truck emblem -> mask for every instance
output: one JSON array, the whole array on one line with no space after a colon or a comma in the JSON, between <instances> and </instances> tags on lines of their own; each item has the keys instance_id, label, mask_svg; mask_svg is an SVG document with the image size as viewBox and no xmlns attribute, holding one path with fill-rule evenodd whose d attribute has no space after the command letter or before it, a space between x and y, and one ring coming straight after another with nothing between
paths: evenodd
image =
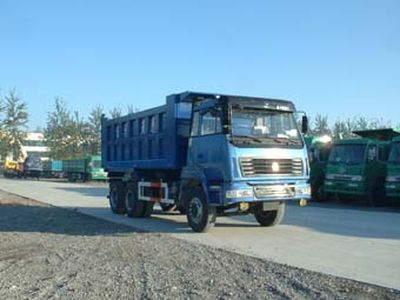
<instances>
[{"instance_id":1,"label":"truck emblem","mask_svg":"<svg viewBox=\"0 0 400 300\"><path fill-rule=\"evenodd\" d=\"M280 168L279 164L277 162L273 162L271 167L273 172L279 172Z\"/></svg>"}]
</instances>

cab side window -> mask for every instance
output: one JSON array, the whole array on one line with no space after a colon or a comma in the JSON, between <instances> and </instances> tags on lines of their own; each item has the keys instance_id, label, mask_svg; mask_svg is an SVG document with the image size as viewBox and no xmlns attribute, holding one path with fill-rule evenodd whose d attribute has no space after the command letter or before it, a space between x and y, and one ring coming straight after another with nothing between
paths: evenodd
<instances>
[{"instance_id":1,"label":"cab side window","mask_svg":"<svg viewBox=\"0 0 400 300\"><path fill-rule=\"evenodd\" d=\"M219 109L214 109L214 108L201 113L200 120L200 135L207 135L220 133L222 132L221 117L221 110Z\"/></svg>"},{"instance_id":2,"label":"cab side window","mask_svg":"<svg viewBox=\"0 0 400 300\"><path fill-rule=\"evenodd\" d=\"M383 146L379 146L378 151L378 160L381 161L386 162L388 160L389 152L387 148Z\"/></svg>"},{"instance_id":3,"label":"cab side window","mask_svg":"<svg viewBox=\"0 0 400 300\"><path fill-rule=\"evenodd\" d=\"M368 161L373 161L377 159L377 149L376 145L373 145L368 148L368 150L367 157Z\"/></svg>"}]
</instances>

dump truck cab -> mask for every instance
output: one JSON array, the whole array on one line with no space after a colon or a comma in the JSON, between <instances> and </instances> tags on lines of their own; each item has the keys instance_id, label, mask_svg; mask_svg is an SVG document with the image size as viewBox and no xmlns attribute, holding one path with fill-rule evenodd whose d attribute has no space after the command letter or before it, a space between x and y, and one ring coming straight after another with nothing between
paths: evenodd
<instances>
[{"instance_id":1,"label":"dump truck cab","mask_svg":"<svg viewBox=\"0 0 400 300\"><path fill-rule=\"evenodd\" d=\"M325 191L331 195L335 195L338 197L344 196L361 197L366 199L370 205L380 205L384 203L385 199L385 192L384 188L386 173L386 165L390 149L390 141L393 136L393 129L381 129L375 130L356 131L353 133L361 137L357 139L337 140L332 147L328 162L324 187Z\"/></svg>"},{"instance_id":2,"label":"dump truck cab","mask_svg":"<svg viewBox=\"0 0 400 300\"><path fill-rule=\"evenodd\" d=\"M307 182L309 174L306 147L302 136L297 127L294 114L295 108L292 102L280 100L233 96L211 95L201 95L195 94L186 96L192 100L192 118L187 160L187 164L183 169L181 177L183 181L195 180L200 182L204 190L208 192L210 204L224 207L239 203L309 199L310 188Z\"/></svg>"},{"instance_id":3,"label":"dump truck cab","mask_svg":"<svg viewBox=\"0 0 400 300\"><path fill-rule=\"evenodd\" d=\"M310 136L304 137L307 145L308 153L310 164L310 180L312 200L315 201L322 201L326 199L324 188L324 182L326 173L326 169L332 145L332 138L326 134L322 136Z\"/></svg>"},{"instance_id":4,"label":"dump truck cab","mask_svg":"<svg viewBox=\"0 0 400 300\"><path fill-rule=\"evenodd\" d=\"M87 157L88 162L87 171L90 174L88 179L91 180L107 180L107 171L106 173L102 167L101 156L102 155L92 155Z\"/></svg>"},{"instance_id":5,"label":"dump truck cab","mask_svg":"<svg viewBox=\"0 0 400 300\"><path fill-rule=\"evenodd\" d=\"M393 139L387 165L387 172L386 181L385 185L386 195L391 198L395 198L400 201L400 136ZM400 132L400 130L397 131Z\"/></svg>"}]
</instances>

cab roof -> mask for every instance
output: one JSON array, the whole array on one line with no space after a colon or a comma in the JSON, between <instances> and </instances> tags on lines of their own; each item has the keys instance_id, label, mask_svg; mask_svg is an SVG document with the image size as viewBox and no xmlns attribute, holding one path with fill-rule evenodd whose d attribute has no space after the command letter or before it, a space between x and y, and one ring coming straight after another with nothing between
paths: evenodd
<instances>
[{"instance_id":1,"label":"cab roof","mask_svg":"<svg viewBox=\"0 0 400 300\"><path fill-rule=\"evenodd\" d=\"M292 101L278 99L257 97L247 96L234 95L214 93L207 93L187 91L179 94L171 95L176 97L177 96L180 102L189 102L207 99L213 99L225 101L236 104L246 106L246 105L253 106L262 106L265 108L277 109L280 110L295 111L295 107Z\"/></svg>"},{"instance_id":2,"label":"cab roof","mask_svg":"<svg viewBox=\"0 0 400 300\"><path fill-rule=\"evenodd\" d=\"M396 137L400 137L400 129L395 129L389 128L391 129L379 129L369 130L357 131L353 131L353 133L363 138L370 139L375 139L381 141L390 141L394 139Z\"/></svg>"}]
</instances>

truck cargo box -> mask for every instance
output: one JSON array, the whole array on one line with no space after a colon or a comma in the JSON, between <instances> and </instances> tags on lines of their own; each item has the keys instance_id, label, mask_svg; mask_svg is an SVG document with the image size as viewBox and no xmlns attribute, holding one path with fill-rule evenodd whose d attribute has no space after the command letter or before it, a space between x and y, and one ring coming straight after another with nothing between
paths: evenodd
<instances>
[{"instance_id":1,"label":"truck cargo box","mask_svg":"<svg viewBox=\"0 0 400 300\"><path fill-rule=\"evenodd\" d=\"M63 160L62 163L62 168L63 172L67 172L65 173L72 172L82 173L86 172L86 159L71 159L69 160Z\"/></svg>"},{"instance_id":2,"label":"truck cargo box","mask_svg":"<svg viewBox=\"0 0 400 300\"><path fill-rule=\"evenodd\" d=\"M112 170L114 172L131 170L136 169L179 169L185 164L187 151L187 142L189 134L191 113L191 102L186 99L185 94L169 95L165 105L113 119L102 118L102 156L103 166L106 171Z\"/></svg>"},{"instance_id":3,"label":"truck cargo box","mask_svg":"<svg viewBox=\"0 0 400 300\"><path fill-rule=\"evenodd\" d=\"M63 168L63 164L62 160L53 160L51 163L51 171L56 172L62 172Z\"/></svg>"}]
</instances>

